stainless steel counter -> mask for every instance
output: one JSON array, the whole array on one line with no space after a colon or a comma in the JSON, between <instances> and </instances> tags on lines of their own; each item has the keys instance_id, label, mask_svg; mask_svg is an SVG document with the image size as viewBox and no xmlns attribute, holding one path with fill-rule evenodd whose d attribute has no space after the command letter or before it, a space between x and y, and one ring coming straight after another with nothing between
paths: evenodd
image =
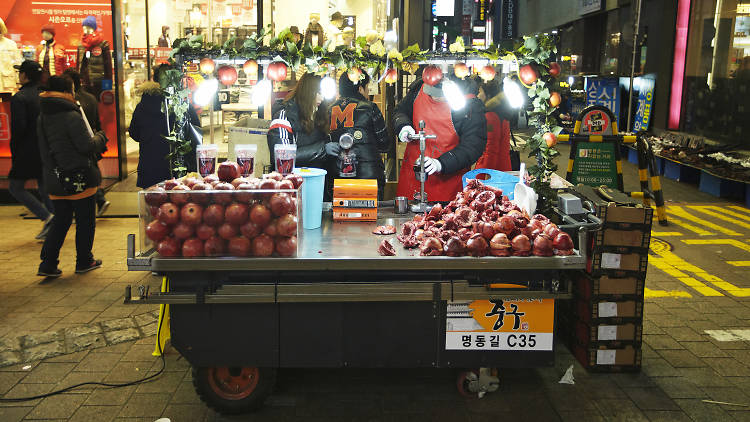
<instances>
[{"instance_id":1,"label":"stainless steel counter","mask_svg":"<svg viewBox=\"0 0 750 422\"><path fill-rule=\"evenodd\" d=\"M398 216L381 209L377 223L343 222L333 222L329 213L324 213L322 227L314 230L302 230L298 256L293 258L220 257L216 258L163 258L154 253L135 256L134 241L129 238L128 255L128 270L161 272L204 271L364 271L447 270L522 270L577 269L585 268L586 258L577 252L572 256L535 257L449 257L445 256L429 257L419 256L419 249L404 249L395 235L385 236L372 234L373 229L379 225L390 224L398 228L403 222L411 220L412 215ZM383 239L392 239L397 256L380 256L376 250Z\"/></svg>"}]
</instances>

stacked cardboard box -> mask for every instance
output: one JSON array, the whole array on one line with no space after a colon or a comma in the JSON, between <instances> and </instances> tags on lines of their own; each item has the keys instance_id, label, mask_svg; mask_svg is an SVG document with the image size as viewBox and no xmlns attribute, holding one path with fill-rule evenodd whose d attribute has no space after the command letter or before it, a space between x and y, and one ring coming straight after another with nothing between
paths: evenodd
<instances>
[{"instance_id":1,"label":"stacked cardboard box","mask_svg":"<svg viewBox=\"0 0 750 422\"><path fill-rule=\"evenodd\" d=\"M332 203L333 217L334 221L376 221L378 208L378 191L377 180L373 179L334 179L333 199Z\"/></svg>"},{"instance_id":2,"label":"stacked cardboard box","mask_svg":"<svg viewBox=\"0 0 750 422\"><path fill-rule=\"evenodd\" d=\"M636 371L640 370L645 275L647 268L653 210L636 203L617 191L596 189L579 185L575 190L577 195L592 206L603 223L602 229L591 233L589 240L587 269L572 276L574 285L574 299L562 307L560 314L560 327L563 338L567 338L570 349L584 367L594 371Z\"/></svg>"}]
</instances>

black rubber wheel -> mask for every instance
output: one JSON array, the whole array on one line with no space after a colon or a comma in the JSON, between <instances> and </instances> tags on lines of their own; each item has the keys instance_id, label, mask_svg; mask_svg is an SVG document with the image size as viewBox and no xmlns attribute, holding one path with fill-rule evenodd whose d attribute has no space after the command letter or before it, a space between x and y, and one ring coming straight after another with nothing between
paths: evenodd
<instances>
[{"instance_id":1,"label":"black rubber wheel","mask_svg":"<svg viewBox=\"0 0 750 422\"><path fill-rule=\"evenodd\" d=\"M276 379L276 368L240 367L212 367L194 368L192 373L194 386L199 397L211 408L223 414L240 414L254 411L262 407L266 399L273 390Z\"/></svg>"}]
</instances>

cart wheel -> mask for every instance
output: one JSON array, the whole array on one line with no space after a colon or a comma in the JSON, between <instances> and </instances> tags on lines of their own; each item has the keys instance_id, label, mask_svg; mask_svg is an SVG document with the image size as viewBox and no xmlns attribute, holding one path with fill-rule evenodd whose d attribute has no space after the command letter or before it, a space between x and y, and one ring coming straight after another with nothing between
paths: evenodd
<instances>
[{"instance_id":1,"label":"cart wheel","mask_svg":"<svg viewBox=\"0 0 750 422\"><path fill-rule=\"evenodd\" d=\"M476 398L478 397L477 393L469 391L469 382L477 379L478 374L474 371L462 371L458 374L457 381L457 388L459 393L463 396L467 398Z\"/></svg>"},{"instance_id":2,"label":"cart wheel","mask_svg":"<svg viewBox=\"0 0 750 422\"><path fill-rule=\"evenodd\" d=\"M276 369L272 368L242 367L208 367L206 368L193 368L193 383L199 397L210 407L221 413L228 414L237 414L258 410L272 391L275 383Z\"/></svg>"}]
</instances>

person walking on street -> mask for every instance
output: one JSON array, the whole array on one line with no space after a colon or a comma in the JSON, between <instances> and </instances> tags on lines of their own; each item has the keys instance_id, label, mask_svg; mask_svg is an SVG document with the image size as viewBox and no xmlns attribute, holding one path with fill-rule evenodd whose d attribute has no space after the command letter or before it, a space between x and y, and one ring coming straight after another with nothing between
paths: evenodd
<instances>
[{"instance_id":1,"label":"person walking on street","mask_svg":"<svg viewBox=\"0 0 750 422\"><path fill-rule=\"evenodd\" d=\"M63 76L70 78L74 84L75 99L83 110L87 118L90 127L94 133L102 130L98 109L98 102L94 96L88 92L82 89L80 73L73 68L68 68L63 72ZM99 186L96 195L97 212L96 216L100 217L105 213L111 203L106 199L104 190Z\"/></svg>"},{"instance_id":2,"label":"person walking on street","mask_svg":"<svg viewBox=\"0 0 750 422\"><path fill-rule=\"evenodd\" d=\"M36 121L39 114L39 84L42 74L42 68L36 61L26 60L21 65L13 66L17 69L21 88L11 99L11 137L10 144L12 159L12 165L9 175L9 191L13 197L28 208L34 215L42 220L44 224L40 232L36 235L36 239L43 239L51 227L53 216L53 206L45 191L44 181L42 177L42 164L37 140ZM25 182L30 179L37 179L38 190L41 201L25 189Z\"/></svg>"},{"instance_id":3,"label":"person walking on street","mask_svg":"<svg viewBox=\"0 0 750 422\"><path fill-rule=\"evenodd\" d=\"M93 134L89 130L73 95L73 81L67 78L53 76L48 79L47 90L40 95L40 105L41 111L37 125L39 144L43 165L43 176L56 211L51 227L43 245L40 256L41 260L37 275L52 278L58 277L63 273L57 266L60 251L74 216L76 220L76 273L84 273L102 266L102 261L94 258L92 252L95 230L95 193L101 181L101 174L96 161L106 149L106 136L100 131ZM70 183L69 180L74 180L79 183Z\"/></svg>"}]
</instances>

